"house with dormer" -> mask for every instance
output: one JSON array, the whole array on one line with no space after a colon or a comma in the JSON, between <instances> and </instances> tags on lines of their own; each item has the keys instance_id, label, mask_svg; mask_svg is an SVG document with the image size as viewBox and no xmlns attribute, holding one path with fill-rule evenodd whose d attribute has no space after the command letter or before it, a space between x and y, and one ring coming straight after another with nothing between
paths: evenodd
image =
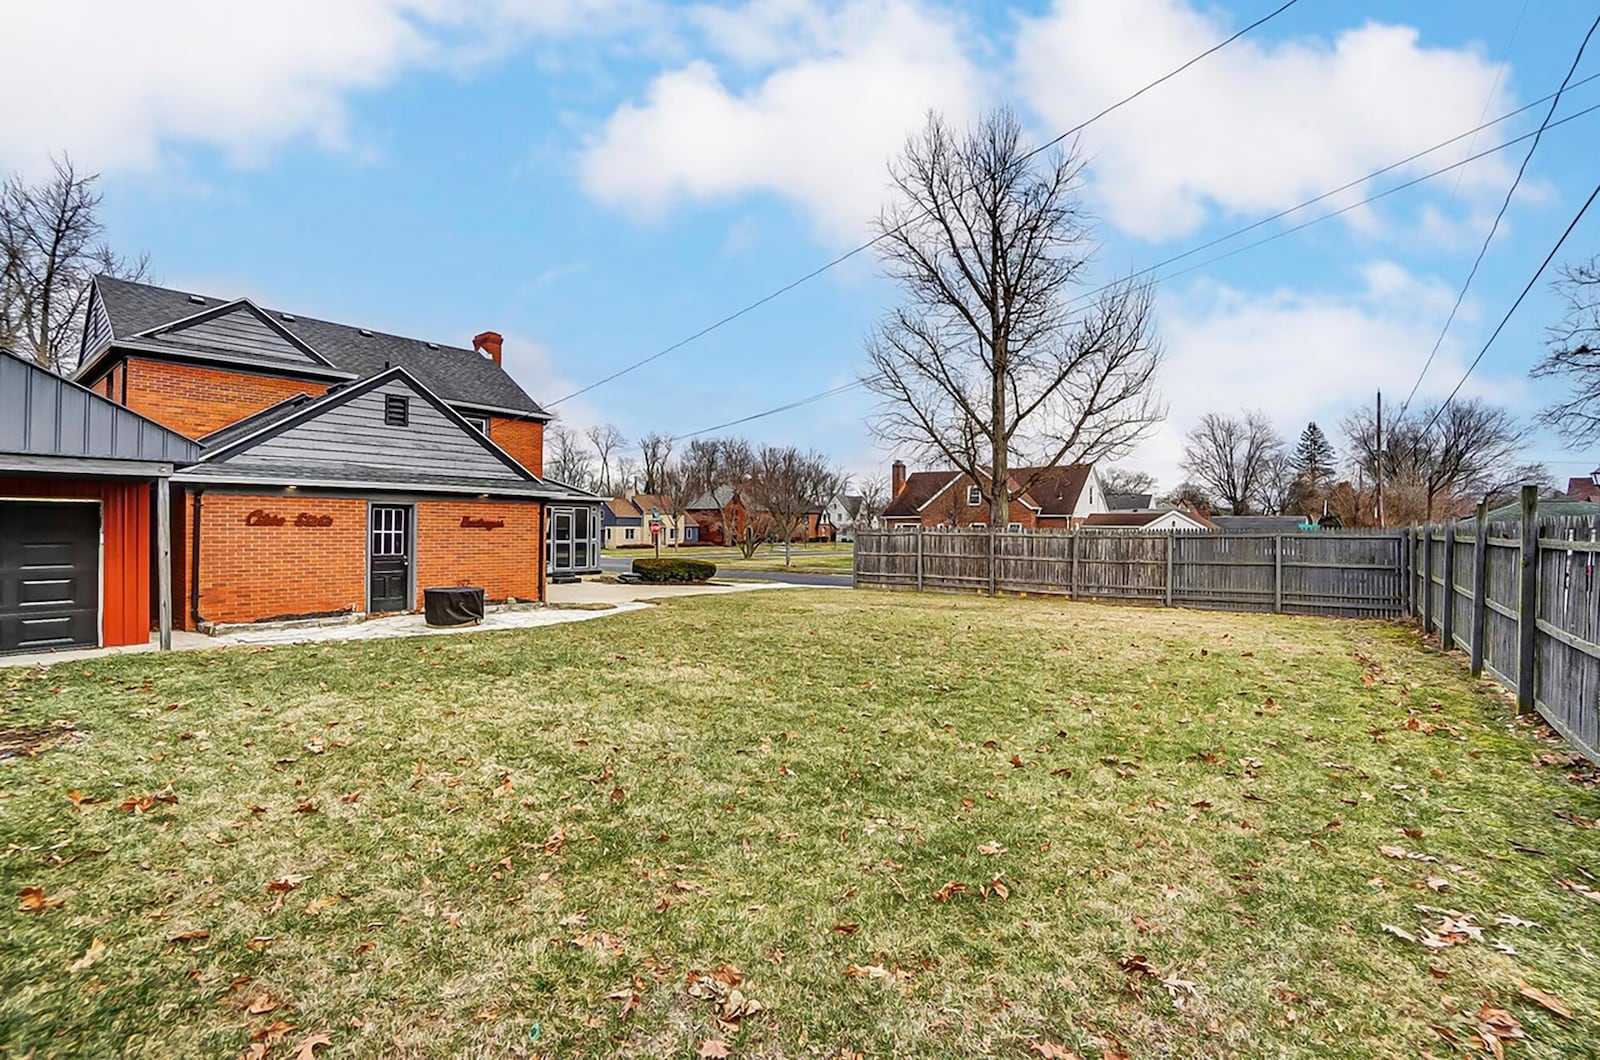
<instances>
[{"instance_id":1,"label":"house with dormer","mask_svg":"<svg viewBox=\"0 0 1600 1060\"><path fill-rule=\"evenodd\" d=\"M230 299L99 276L87 300L77 384L198 444L199 458L171 474L171 552L177 624L183 628L312 616L417 610L425 586L480 586L490 601L542 601L548 578L599 569L600 498L543 476L543 435L550 415L504 370L501 335L485 330L466 348L394 335Z\"/></svg>"},{"instance_id":2,"label":"house with dormer","mask_svg":"<svg viewBox=\"0 0 1600 1060\"><path fill-rule=\"evenodd\" d=\"M889 501L880 516L885 528L989 528L991 517L984 486L966 473L954 470L917 471L908 475L905 463L897 460L892 466ZM1108 499L1091 464L1074 464L1045 467L1020 467L1007 475L1013 492L1027 486L1008 506L1007 526L996 528L1010 531L1075 529L1092 516L1110 511Z\"/></svg>"}]
</instances>

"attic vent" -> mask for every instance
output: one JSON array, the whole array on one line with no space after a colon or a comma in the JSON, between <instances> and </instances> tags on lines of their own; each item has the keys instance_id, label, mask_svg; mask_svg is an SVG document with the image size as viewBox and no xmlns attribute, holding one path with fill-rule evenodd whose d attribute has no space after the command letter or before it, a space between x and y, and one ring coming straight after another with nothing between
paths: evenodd
<instances>
[{"instance_id":1,"label":"attic vent","mask_svg":"<svg viewBox=\"0 0 1600 1060\"><path fill-rule=\"evenodd\" d=\"M370 329L363 328L359 329L359 334L366 337L373 337L373 333Z\"/></svg>"},{"instance_id":2,"label":"attic vent","mask_svg":"<svg viewBox=\"0 0 1600 1060\"><path fill-rule=\"evenodd\" d=\"M427 342L426 345L428 349L438 351L440 348L439 344L432 342Z\"/></svg>"},{"instance_id":3,"label":"attic vent","mask_svg":"<svg viewBox=\"0 0 1600 1060\"><path fill-rule=\"evenodd\" d=\"M296 318L293 314L287 313L280 313L280 319L292 322L296 320Z\"/></svg>"},{"instance_id":4,"label":"attic vent","mask_svg":"<svg viewBox=\"0 0 1600 1060\"><path fill-rule=\"evenodd\" d=\"M207 300L203 297L198 295L188 295L188 302L199 305L205 305Z\"/></svg>"}]
</instances>

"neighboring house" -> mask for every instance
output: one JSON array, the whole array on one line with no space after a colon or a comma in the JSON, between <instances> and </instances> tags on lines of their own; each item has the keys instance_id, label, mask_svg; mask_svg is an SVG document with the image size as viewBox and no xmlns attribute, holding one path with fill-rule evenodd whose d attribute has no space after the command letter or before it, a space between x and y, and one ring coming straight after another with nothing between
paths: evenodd
<instances>
[{"instance_id":1,"label":"neighboring house","mask_svg":"<svg viewBox=\"0 0 1600 1060\"><path fill-rule=\"evenodd\" d=\"M1569 497L1574 500L1600 502L1600 467L1587 476L1570 478L1566 492Z\"/></svg>"},{"instance_id":2,"label":"neighboring house","mask_svg":"<svg viewBox=\"0 0 1600 1060\"><path fill-rule=\"evenodd\" d=\"M645 494L632 494L613 498L600 509L604 531L604 548L652 547L656 543L651 532L651 513L655 512L662 528L659 544L663 547L674 546L680 543L692 543L688 533L690 529L699 530L684 515L672 517L670 503L660 496Z\"/></svg>"},{"instance_id":3,"label":"neighboring house","mask_svg":"<svg viewBox=\"0 0 1600 1060\"><path fill-rule=\"evenodd\" d=\"M1263 515L1218 515L1209 516L1217 530L1240 533L1292 533L1307 529L1317 529L1316 524L1298 515L1277 516Z\"/></svg>"},{"instance_id":4,"label":"neighboring house","mask_svg":"<svg viewBox=\"0 0 1600 1060\"><path fill-rule=\"evenodd\" d=\"M861 494L836 494L824 507L820 517L822 533L825 539L847 542L853 542L855 530L861 526L861 516L865 498Z\"/></svg>"},{"instance_id":5,"label":"neighboring house","mask_svg":"<svg viewBox=\"0 0 1600 1060\"><path fill-rule=\"evenodd\" d=\"M778 540L778 532L763 516L766 510L749 497L744 490L723 484L695 498L685 509L689 524L685 529L685 535L695 534L698 544L715 545L729 545L739 542L753 525L756 534L764 539ZM826 539L822 505L806 513L803 522L795 528L792 539L796 541L817 541ZM686 535L686 543L697 543L689 540Z\"/></svg>"},{"instance_id":6,"label":"neighboring house","mask_svg":"<svg viewBox=\"0 0 1600 1060\"><path fill-rule=\"evenodd\" d=\"M989 507L976 480L959 471L922 471L907 475L904 463L896 460L892 468L891 499L880 516L887 528L916 526L937 527L984 528L989 525ZM1076 464L1043 469L1031 488L1010 503L1007 530L1070 530L1091 516L1110 511L1092 465ZM1016 468L1009 474L1012 489L1033 477L1039 468Z\"/></svg>"},{"instance_id":7,"label":"neighboring house","mask_svg":"<svg viewBox=\"0 0 1600 1060\"><path fill-rule=\"evenodd\" d=\"M1569 497L1562 499L1539 500L1537 510L1540 517L1571 517L1594 518L1600 517L1600 498L1593 500L1584 500L1573 497L1569 488ZM1520 501L1506 504L1486 512L1486 522L1519 522L1522 518Z\"/></svg>"},{"instance_id":8,"label":"neighboring house","mask_svg":"<svg viewBox=\"0 0 1600 1060\"><path fill-rule=\"evenodd\" d=\"M1147 493L1140 494L1128 493L1107 493L1106 498L1107 508L1111 511L1135 511L1146 512L1154 510L1153 505L1153 494Z\"/></svg>"},{"instance_id":9,"label":"neighboring house","mask_svg":"<svg viewBox=\"0 0 1600 1060\"><path fill-rule=\"evenodd\" d=\"M1080 525L1085 529L1097 530L1156 531L1189 531L1216 530L1217 526L1211 519L1197 512L1177 509L1169 509L1162 511L1115 511L1090 515Z\"/></svg>"},{"instance_id":10,"label":"neighboring house","mask_svg":"<svg viewBox=\"0 0 1600 1060\"><path fill-rule=\"evenodd\" d=\"M598 570L601 498L542 476L543 434L549 416L501 366L501 336L489 331L476 336L470 350L264 309L247 299L223 299L99 276L87 299L78 381L116 404L200 443L199 459L173 474L171 547L181 627L292 617L418 609L423 588L434 585L480 585L490 600L542 600L548 576Z\"/></svg>"}]
</instances>

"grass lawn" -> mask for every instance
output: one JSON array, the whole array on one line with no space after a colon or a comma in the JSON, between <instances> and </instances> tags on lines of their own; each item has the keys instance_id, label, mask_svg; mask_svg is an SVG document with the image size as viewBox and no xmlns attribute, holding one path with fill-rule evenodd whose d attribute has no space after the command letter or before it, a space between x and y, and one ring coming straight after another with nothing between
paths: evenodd
<instances>
[{"instance_id":1,"label":"grass lawn","mask_svg":"<svg viewBox=\"0 0 1600 1060\"><path fill-rule=\"evenodd\" d=\"M759 571L792 571L849 574L853 566L853 545L849 543L818 543L804 545L794 544L790 564L786 566L782 546L762 545L751 559L746 560L737 548L708 546L684 547L681 551L663 547L662 556L681 555L686 558L701 559L716 563L720 568ZM654 556L650 549L605 549L604 554L608 557L631 559L642 555Z\"/></svg>"},{"instance_id":2,"label":"grass lawn","mask_svg":"<svg viewBox=\"0 0 1600 1060\"><path fill-rule=\"evenodd\" d=\"M1013 600L799 590L678 600L654 610L536 631L133 657L0 676L0 755L28 742L37 754L0 759L0 1055L289 1056L326 1034L314 1056L558 1056L925 1057L1457 1056L1485 1022L1512 1058L1595 1056L1600 1036L1600 800L1527 725L1507 725L1505 701L1399 626ZM77 727L21 737L14 730L60 719Z\"/></svg>"}]
</instances>

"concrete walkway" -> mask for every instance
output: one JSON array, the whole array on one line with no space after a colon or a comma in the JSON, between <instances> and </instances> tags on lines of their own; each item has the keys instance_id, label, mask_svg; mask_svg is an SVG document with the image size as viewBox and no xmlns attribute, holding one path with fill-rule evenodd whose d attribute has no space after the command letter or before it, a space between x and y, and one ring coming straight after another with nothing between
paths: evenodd
<instances>
[{"instance_id":1,"label":"concrete walkway","mask_svg":"<svg viewBox=\"0 0 1600 1060\"><path fill-rule=\"evenodd\" d=\"M252 645L271 645L469 634L499 630L524 629L590 620L651 608L651 600L786 588L778 583L711 583L700 586L649 586L585 582L549 586L547 607L491 607L480 625L442 628L429 627L421 614L396 615L355 622L264 624L258 627L236 627L217 637L174 630L173 647L177 652ZM112 655L156 651L154 636L149 644L31 654L0 655L0 667L42 666L96 659Z\"/></svg>"}]
</instances>

